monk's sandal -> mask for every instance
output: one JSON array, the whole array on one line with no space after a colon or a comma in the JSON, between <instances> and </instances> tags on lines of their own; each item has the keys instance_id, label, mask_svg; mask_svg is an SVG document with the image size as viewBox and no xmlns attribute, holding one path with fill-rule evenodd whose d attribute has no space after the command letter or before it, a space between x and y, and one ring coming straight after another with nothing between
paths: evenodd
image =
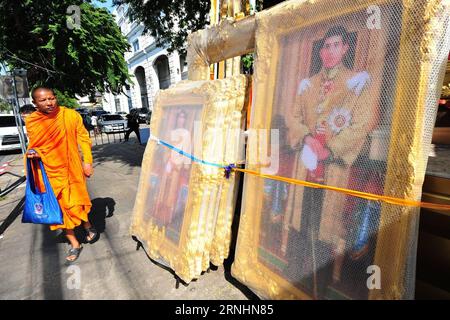
<instances>
[{"instance_id":1,"label":"monk's sandal","mask_svg":"<svg viewBox=\"0 0 450 320\"><path fill-rule=\"evenodd\" d=\"M85 228L86 234L87 232L86 238L86 242L88 243L92 243L96 241L98 236L98 231L93 227L89 227L91 228Z\"/></svg>"},{"instance_id":2,"label":"monk's sandal","mask_svg":"<svg viewBox=\"0 0 450 320\"><path fill-rule=\"evenodd\" d=\"M70 264L76 261L78 258L83 248L81 245L79 248L73 248L69 249L68 254L66 258L66 263ZM73 256L76 258L72 259L68 259Z\"/></svg>"}]
</instances>

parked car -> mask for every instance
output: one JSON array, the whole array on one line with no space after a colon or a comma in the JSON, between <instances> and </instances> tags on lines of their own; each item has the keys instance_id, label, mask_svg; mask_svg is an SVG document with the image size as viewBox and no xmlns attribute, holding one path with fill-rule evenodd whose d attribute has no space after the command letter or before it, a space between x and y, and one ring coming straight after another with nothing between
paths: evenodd
<instances>
[{"instance_id":1,"label":"parked car","mask_svg":"<svg viewBox=\"0 0 450 320\"><path fill-rule=\"evenodd\" d=\"M118 115L119 115L124 119L126 120L127 118L126 119L127 112L121 111L114 113Z\"/></svg>"},{"instance_id":2,"label":"parked car","mask_svg":"<svg viewBox=\"0 0 450 320\"><path fill-rule=\"evenodd\" d=\"M21 149L19 134L18 128L17 128L14 115L0 114L0 151L18 150ZM24 131L26 134L26 128L24 125Z\"/></svg>"},{"instance_id":3,"label":"parked car","mask_svg":"<svg viewBox=\"0 0 450 320\"><path fill-rule=\"evenodd\" d=\"M124 120L120 115L114 114L103 114L99 117L98 122L98 126L103 133L118 133L126 131L128 128L127 124L127 120Z\"/></svg>"},{"instance_id":4,"label":"parked car","mask_svg":"<svg viewBox=\"0 0 450 320\"><path fill-rule=\"evenodd\" d=\"M140 110L139 117L140 122L145 123L146 123L147 118L150 112L150 110L146 108L143 108Z\"/></svg>"},{"instance_id":5,"label":"parked car","mask_svg":"<svg viewBox=\"0 0 450 320\"><path fill-rule=\"evenodd\" d=\"M88 109L84 108L76 108L75 111L80 112L78 113L83 114L88 113Z\"/></svg>"},{"instance_id":6,"label":"parked car","mask_svg":"<svg viewBox=\"0 0 450 320\"><path fill-rule=\"evenodd\" d=\"M105 114L109 114L109 112L102 110L92 110L90 113L90 115L91 117L95 115L96 116L99 118L100 118L100 116Z\"/></svg>"},{"instance_id":7,"label":"parked car","mask_svg":"<svg viewBox=\"0 0 450 320\"><path fill-rule=\"evenodd\" d=\"M86 130L90 131L94 129L94 125L93 127L92 122L90 115L89 117L89 113L80 112L81 117L82 117L84 127L85 125Z\"/></svg>"},{"instance_id":8,"label":"parked car","mask_svg":"<svg viewBox=\"0 0 450 320\"><path fill-rule=\"evenodd\" d=\"M149 110L146 108L139 108L137 109L139 113L139 118L138 116L139 123L146 123L146 120L149 113ZM131 114L131 111L130 112Z\"/></svg>"}]
</instances>

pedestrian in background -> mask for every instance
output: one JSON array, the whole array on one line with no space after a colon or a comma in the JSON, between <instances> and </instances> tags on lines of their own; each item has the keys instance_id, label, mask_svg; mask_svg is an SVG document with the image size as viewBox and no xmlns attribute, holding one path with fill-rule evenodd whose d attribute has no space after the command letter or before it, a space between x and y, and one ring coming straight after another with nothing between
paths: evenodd
<instances>
[{"instance_id":1,"label":"pedestrian in background","mask_svg":"<svg viewBox=\"0 0 450 320\"><path fill-rule=\"evenodd\" d=\"M36 108L31 104L26 104L21 107L20 106L19 112L21 116L23 121L25 121L26 117L27 117L32 114L32 113L36 111Z\"/></svg>"},{"instance_id":2,"label":"pedestrian in background","mask_svg":"<svg viewBox=\"0 0 450 320\"><path fill-rule=\"evenodd\" d=\"M135 133L140 144L142 144L141 141L139 129L139 114L137 110L133 110L127 115L128 123L128 129L125 135L125 142L129 140L129 135L130 137L131 132L135 132Z\"/></svg>"},{"instance_id":3,"label":"pedestrian in background","mask_svg":"<svg viewBox=\"0 0 450 320\"><path fill-rule=\"evenodd\" d=\"M91 120L91 125L93 126L94 134L98 134L99 133L98 128L98 117L96 115L92 115Z\"/></svg>"}]
</instances>

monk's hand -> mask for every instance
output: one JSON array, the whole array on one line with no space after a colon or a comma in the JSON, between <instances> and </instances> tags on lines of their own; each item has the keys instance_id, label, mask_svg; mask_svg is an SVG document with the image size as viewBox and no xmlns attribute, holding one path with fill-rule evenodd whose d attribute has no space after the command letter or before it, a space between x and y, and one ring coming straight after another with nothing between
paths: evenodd
<instances>
[{"instance_id":1,"label":"monk's hand","mask_svg":"<svg viewBox=\"0 0 450 320\"><path fill-rule=\"evenodd\" d=\"M28 150L26 154L27 158L34 159L39 159L40 157L40 156L35 150L31 149L29 150Z\"/></svg>"},{"instance_id":2,"label":"monk's hand","mask_svg":"<svg viewBox=\"0 0 450 320\"><path fill-rule=\"evenodd\" d=\"M86 177L91 177L93 174L93 168L92 164L83 163L83 170Z\"/></svg>"}]
</instances>

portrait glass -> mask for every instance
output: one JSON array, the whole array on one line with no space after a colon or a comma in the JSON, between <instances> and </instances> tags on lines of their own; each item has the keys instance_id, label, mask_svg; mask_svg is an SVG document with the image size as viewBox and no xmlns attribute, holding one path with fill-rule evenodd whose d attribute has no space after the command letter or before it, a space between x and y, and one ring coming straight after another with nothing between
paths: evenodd
<instances>
[{"instance_id":1,"label":"portrait glass","mask_svg":"<svg viewBox=\"0 0 450 320\"><path fill-rule=\"evenodd\" d=\"M191 160L175 151L171 150L164 146L158 145L155 150L155 155L152 162L149 177L149 186L145 203L146 210L144 216L146 221L152 219L153 224L161 227L165 227L166 233L166 237L178 245L186 205L191 168ZM160 139L185 152L191 154L193 150L194 123L200 120L202 105L177 105L175 106L166 106L163 110L159 130Z\"/></svg>"}]
</instances>

